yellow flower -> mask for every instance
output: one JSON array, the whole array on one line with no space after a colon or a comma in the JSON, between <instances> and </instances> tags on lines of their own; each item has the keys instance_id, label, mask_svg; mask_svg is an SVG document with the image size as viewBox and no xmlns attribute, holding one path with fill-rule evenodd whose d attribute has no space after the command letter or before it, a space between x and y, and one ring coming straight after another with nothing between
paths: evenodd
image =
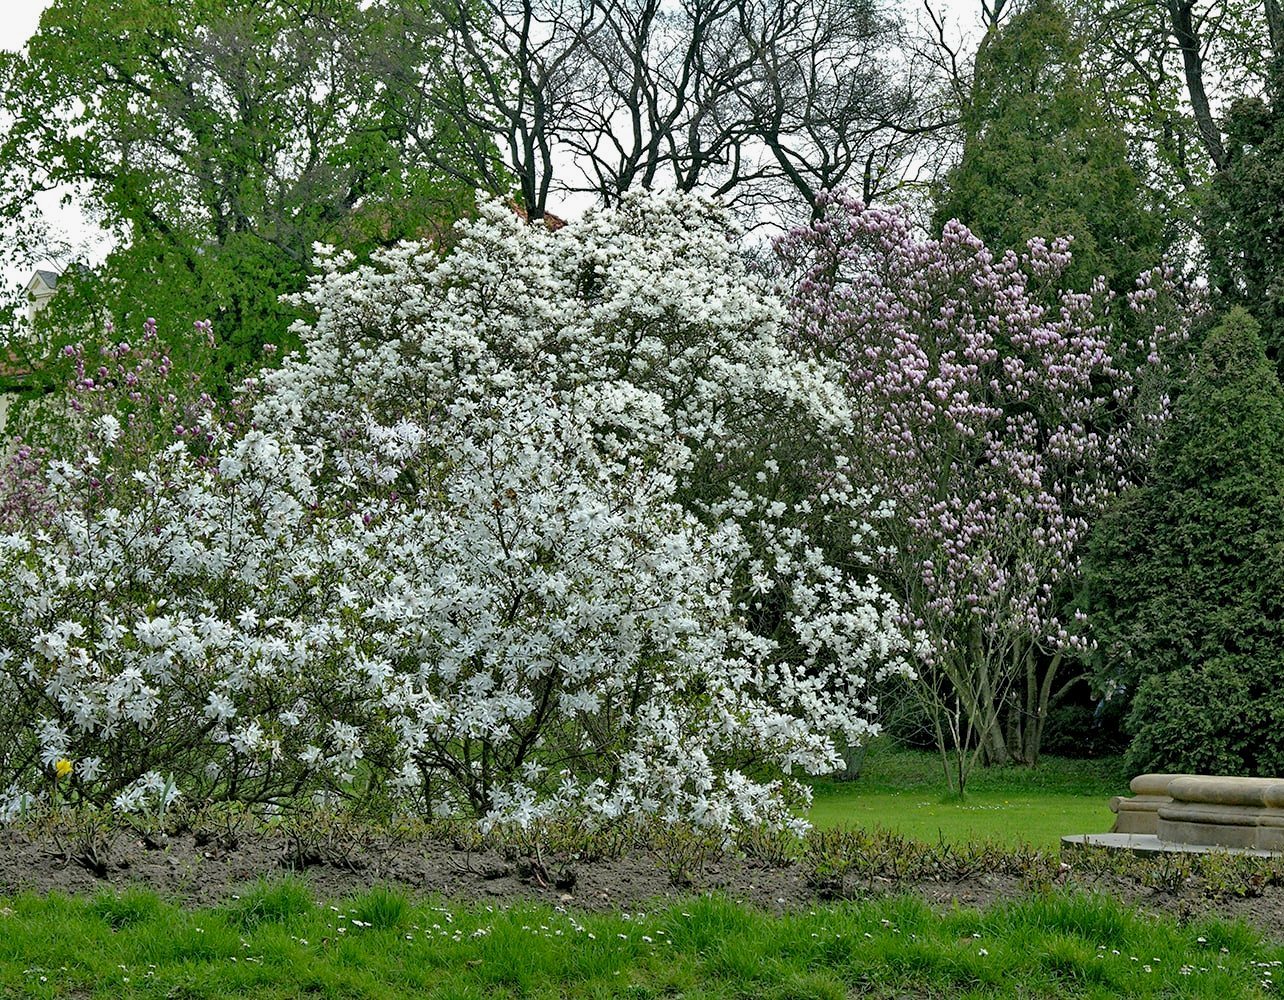
<instances>
[{"instance_id":1,"label":"yellow flower","mask_svg":"<svg viewBox=\"0 0 1284 1000\"><path fill-rule=\"evenodd\" d=\"M73 765L71 761L66 759L59 759L54 766L55 776L59 779L66 777L73 771Z\"/></svg>"}]
</instances>

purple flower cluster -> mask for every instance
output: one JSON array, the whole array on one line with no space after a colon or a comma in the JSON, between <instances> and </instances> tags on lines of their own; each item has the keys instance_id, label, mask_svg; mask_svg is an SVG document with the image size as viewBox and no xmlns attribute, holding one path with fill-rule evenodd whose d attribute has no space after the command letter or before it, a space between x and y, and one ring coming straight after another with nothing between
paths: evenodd
<instances>
[{"instance_id":1,"label":"purple flower cluster","mask_svg":"<svg viewBox=\"0 0 1284 1000\"><path fill-rule=\"evenodd\" d=\"M864 477L894 503L883 569L904 604L907 624L920 632L925 664L964 648L971 657L1024 640L1050 652L1082 648L1089 641L1082 616L1064 614L1062 585L1076 574L1088 527L1110 499L1135 480L1167 407L1165 359L1186 338L1188 317L1171 273L1161 268L1139 277L1135 292L1118 299L1099 278L1088 291L1061 290L1057 284L1070 262L1069 240L1032 241L1024 253L994 254L960 222L947 223L939 239L923 239L900 211L867 208L853 198L831 196L822 220L781 240L778 248L797 277L791 297L791 332L795 345L839 366L866 444Z\"/></svg>"},{"instance_id":2,"label":"purple flower cluster","mask_svg":"<svg viewBox=\"0 0 1284 1000\"><path fill-rule=\"evenodd\" d=\"M57 459L90 474L86 480L94 496L83 498L93 506L106 501L119 481L148 466L154 455L178 441L184 442L199 465L213 463L217 438L244 425L253 397L254 383L242 384L233 403L219 402L201 388L201 372L176 368L168 345L159 337L157 319L148 317L136 339L119 339L109 323L100 342L68 344L61 349L54 363L65 367L65 392L34 401L20 424L17 445L0 468L0 529L40 522L45 507L49 464ZM198 320L194 332L195 340L213 346L212 323Z\"/></svg>"}]
</instances>

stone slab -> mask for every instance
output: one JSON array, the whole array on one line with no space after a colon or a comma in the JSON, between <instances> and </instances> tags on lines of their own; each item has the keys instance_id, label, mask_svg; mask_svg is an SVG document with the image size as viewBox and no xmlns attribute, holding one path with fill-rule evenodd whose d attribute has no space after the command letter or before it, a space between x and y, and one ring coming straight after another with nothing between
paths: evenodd
<instances>
[{"instance_id":1,"label":"stone slab","mask_svg":"<svg viewBox=\"0 0 1284 1000\"><path fill-rule=\"evenodd\" d=\"M1239 848L1160 841L1157 836L1148 834L1105 833L1101 834L1068 835L1061 838L1063 848L1127 850L1140 855L1169 854L1197 854L1216 853L1267 858L1284 856L1284 851L1274 851L1251 848Z\"/></svg>"},{"instance_id":2,"label":"stone slab","mask_svg":"<svg viewBox=\"0 0 1284 1000\"><path fill-rule=\"evenodd\" d=\"M1117 818L1109 835L1125 839L1116 843L1101 842L1096 846L1132 847L1127 838L1150 838L1155 842L1139 841L1146 851L1159 850L1220 849L1249 852L1284 853L1284 778L1267 778L1166 773L1146 773L1133 778L1130 784L1134 797L1116 796L1109 803Z\"/></svg>"},{"instance_id":3,"label":"stone slab","mask_svg":"<svg viewBox=\"0 0 1284 1000\"><path fill-rule=\"evenodd\" d=\"M1277 851L1284 849L1284 809L1182 802L1176 800L1159 808L1156 835L1164 841L1243 848L1253 848Z\"/></svg>"},{"instance_id":4,"label":"stone slab","mask_svg":"<svg viewBox=\"0 0 1284 1000\"><path fill-rule=\"evenodd\" d=\"M1134 797L1116 796L1109 801L1110 808L1116 815L1116 821L1111 832L1126 834L1157 834L1159 807L1172 801L1168 791L1168 784L1175 779L1194 776L1184 773L1144 773L1133 778L1128 785Z\"/></svg>"},{"instance_id":5,"label":"stone slab","mask_svg":"<svg viewBox=\"0 0 1284 1000\"><path fill-rule=\"evenodd\" d=\"M1183 775L1174 777L1168 784L1166 794L1178 802L1196 803L1210 805L1243 807L1257 809L1284 808L1284 780L1277 778L1265 778L1221 776Z\"/></svg>"},{"instance_id":6,"label":"stone slab","mask_svg":"<svg viewBox=\"0 0 1284 1000\"><path fill-rule=\"evenodd\" d=\"M1171 781L1179 778L1198 777L1200 776L1187 773L1146 773L1134 777L1128 785L1135 796L1157 796L1170 797L1168 787Z\"/></svg>"}]
</instances>

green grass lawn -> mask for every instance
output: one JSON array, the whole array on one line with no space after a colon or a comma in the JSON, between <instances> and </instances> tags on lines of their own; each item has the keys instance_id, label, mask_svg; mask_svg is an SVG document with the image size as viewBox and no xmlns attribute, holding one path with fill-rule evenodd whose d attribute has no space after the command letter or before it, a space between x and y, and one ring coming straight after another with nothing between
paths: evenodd
<instances>
[{"instance_id":1,"label":"green grass lawn","mask_svg":"<svg viewBox=\"0 0 1284 1000\"><path fill-rule=\"evenodd\" d=\"M810 819L819 827L847 825L885 828L922 840L956 842L987 840L1009 845L1023 843L1054 848L1064 834L1105 832L1115 819L1107 806L1111 795L1127 793L1127 780L1117 760L1087 761L1046 758L1036 769L1008 767L975 770L964 802L948 800L938 757L928 753L899 749L881 741L871 746L857 780L814 782L815 797Z\"/></svg>"},{"instance_id":2,"label":"green grass lawn","mask_svg":"<svg viewBox=\"0 0 1284 1000\"><path fill-rule=\"evenodd\" d=\"M0 995L5 997L150 998L198 1000L228 997L429 998L687 998L691 1000L881 997L1201 997L1224 999L1270 995L1261 983L1277 976L1284 949L1268 945L1244 925L1210 922L1181 927L1171 920L1145 917L1107 898L1065 894L1041 895L981 912L962 909L937 914L917 899L899 898L819 906L810 912L773 916L717 898L695 899L648 913L578 916L529 903L506 909L413 904L381 889L333 906L314 903L303 882L289 881L259 888L222 909L184 910L140 892L86 899L26 896L0 901Z\"/></svg>"}]
</instances>

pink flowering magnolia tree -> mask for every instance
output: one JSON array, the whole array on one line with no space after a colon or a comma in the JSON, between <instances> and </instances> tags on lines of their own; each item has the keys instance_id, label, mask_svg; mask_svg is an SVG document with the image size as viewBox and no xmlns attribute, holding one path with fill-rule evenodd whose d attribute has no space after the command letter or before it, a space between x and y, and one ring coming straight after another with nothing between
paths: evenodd
<instances>
[{"instance_id":1,"label":"pink flowering magnolia tree","mask_svg":"<svg viewBox=\"0 0 1284 1000\"><path fill-rule=\"evenodd\" d=\"M1025 253L995 256L959 222L948 223L939 239L920 238L904 215L833 196L821 221L782 240L779 247L792 270L791 333L798 347L836 363L865 445L857 473L893 503L883 531L882 580L901 602L907 628L917 636L918 693L927 698L948 775L947 746L959 751L951 781L965 782L971 746L985 759L1036 761L1043 726L1063 661L1092 642L1081 614L1066 611L1089 525L1111 499L1136 480L1166 409L1166 364L1186 337L1188 311L1165 271L1143 274L1125 300L1115 299L1101 280L1086 292L1062 291L1057 284L1071 258L1066 241L1032 242Z\"/></svg>"}]
</instances>

